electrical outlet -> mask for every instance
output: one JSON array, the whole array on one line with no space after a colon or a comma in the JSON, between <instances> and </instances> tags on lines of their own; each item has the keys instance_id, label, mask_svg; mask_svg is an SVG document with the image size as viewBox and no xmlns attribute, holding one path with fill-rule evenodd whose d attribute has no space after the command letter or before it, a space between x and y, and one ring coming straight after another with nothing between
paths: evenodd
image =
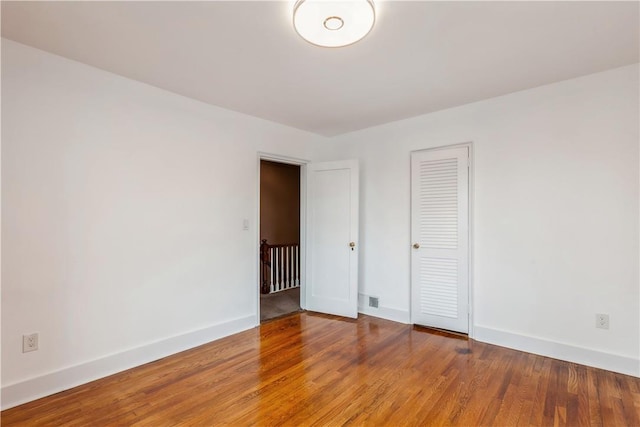
<instances>
[{"instance_id":1,"label":"electrical outlet","mask_svg":"<svg viewBox=\"0 0 640 427\"><path fill-rule=\"evenodd\" d=\"M605 329L609 329L609 315L607 314L596 314L596 328Z\"/></svg>"},{"instance_id":2,"label":"electrical outlet","mask_svg":"<svg viewBox=\"0 0 640 427\"><path fill-rule=\"evenodd\" d=\"M35 333L27 335L23 335L23 353L34 351L38 350L38 333Z\"/></svg>"},{"instance_id":3,"label":"electrical outlet","mask_svg":"<svg viewBox=\"0 0 640 427\"><path fill-rule=\"evenodd\" d=\"M370 295L369 300L369 306L374 308L378 308L379 306L379 298L377 297L371 297Z\"/></svg>"}]
</instances>

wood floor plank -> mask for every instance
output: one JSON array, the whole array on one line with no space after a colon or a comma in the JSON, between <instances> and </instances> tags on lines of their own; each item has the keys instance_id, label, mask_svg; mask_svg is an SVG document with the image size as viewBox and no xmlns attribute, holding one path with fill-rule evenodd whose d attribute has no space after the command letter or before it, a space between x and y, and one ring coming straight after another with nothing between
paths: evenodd
<instances>
[{"instance_id":1,"label":"wood floor plank","mask_svg":"<svg viewBox=\"0 0 640 427\"><path fill-rule=\"evenodd\" d=\"M309 313L299 313L223 339L2 412L2 426L129 426L222 425L307 426L364 425L368 426L485 425L585 426L592 425L640 425L640 379L477 342L437 331L405 325L367 316L355 320Z\"/></svg>"}]
</instances>

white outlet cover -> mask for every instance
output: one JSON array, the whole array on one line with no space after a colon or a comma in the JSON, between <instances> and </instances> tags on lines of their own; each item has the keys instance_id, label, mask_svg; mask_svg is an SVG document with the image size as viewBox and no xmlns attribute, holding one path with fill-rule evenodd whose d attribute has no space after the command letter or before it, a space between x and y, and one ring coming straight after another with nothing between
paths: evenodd
<instances>
[{"instance_id":1,"label":"white outlet cover","mask_svg":"<svg viewBox=\"0 0 640 427\"><path fill-rule=\"evenodd\" d=\"M32 333L34 334L23 335L23 350L22 348L23 353L34 351L38 350L38 333Z\"/></svg>"},{"instance_id":2,"label":"white outlet cover","mask_svg":"<svg viewBox=\"0 0 640 427\"><path fill-rule=\"evenodd\" d=\"M603 329L609 329L609 315L607 314L596 314L596 328Z\"/></svg>"}]
</instances>

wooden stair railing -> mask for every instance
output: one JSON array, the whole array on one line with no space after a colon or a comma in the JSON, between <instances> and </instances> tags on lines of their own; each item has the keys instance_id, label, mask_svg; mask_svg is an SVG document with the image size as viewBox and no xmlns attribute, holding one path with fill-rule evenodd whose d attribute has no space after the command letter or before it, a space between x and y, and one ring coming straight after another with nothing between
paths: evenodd
<instances>
[{"instance_id":1,"label":"wooden stair railing","mask_svg":"<svg viewBox=\"0 0 640 427\"><path fill-rule=\"evenodd\" d=\"M300 285L300 253L298 243L284 244L269 244L266 239L262 239L260 247L261 273L260 288L262 294L266 294L273 293L301 286Z\"/></svg>"}]
</instances>

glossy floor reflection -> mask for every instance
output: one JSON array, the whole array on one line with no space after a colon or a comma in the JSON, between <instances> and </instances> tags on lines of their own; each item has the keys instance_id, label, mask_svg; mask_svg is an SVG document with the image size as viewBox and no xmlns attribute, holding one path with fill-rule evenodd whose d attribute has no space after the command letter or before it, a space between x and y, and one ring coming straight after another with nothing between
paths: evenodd
<instances>
[{"instance_id":1,"label":"glossy floor reflection","mask_svg":"<svg viewBox=\"0 0 640 427\"><path fill-rule=\"evenodd\" d=\"M640 425L640 379L463 339L446 334L366 316L353 320L302 312L267 323L260 327L61 393L2 412L2 425L231 425L235 426L256 425L390 425Z\"/></svg>"}]
</instances>

